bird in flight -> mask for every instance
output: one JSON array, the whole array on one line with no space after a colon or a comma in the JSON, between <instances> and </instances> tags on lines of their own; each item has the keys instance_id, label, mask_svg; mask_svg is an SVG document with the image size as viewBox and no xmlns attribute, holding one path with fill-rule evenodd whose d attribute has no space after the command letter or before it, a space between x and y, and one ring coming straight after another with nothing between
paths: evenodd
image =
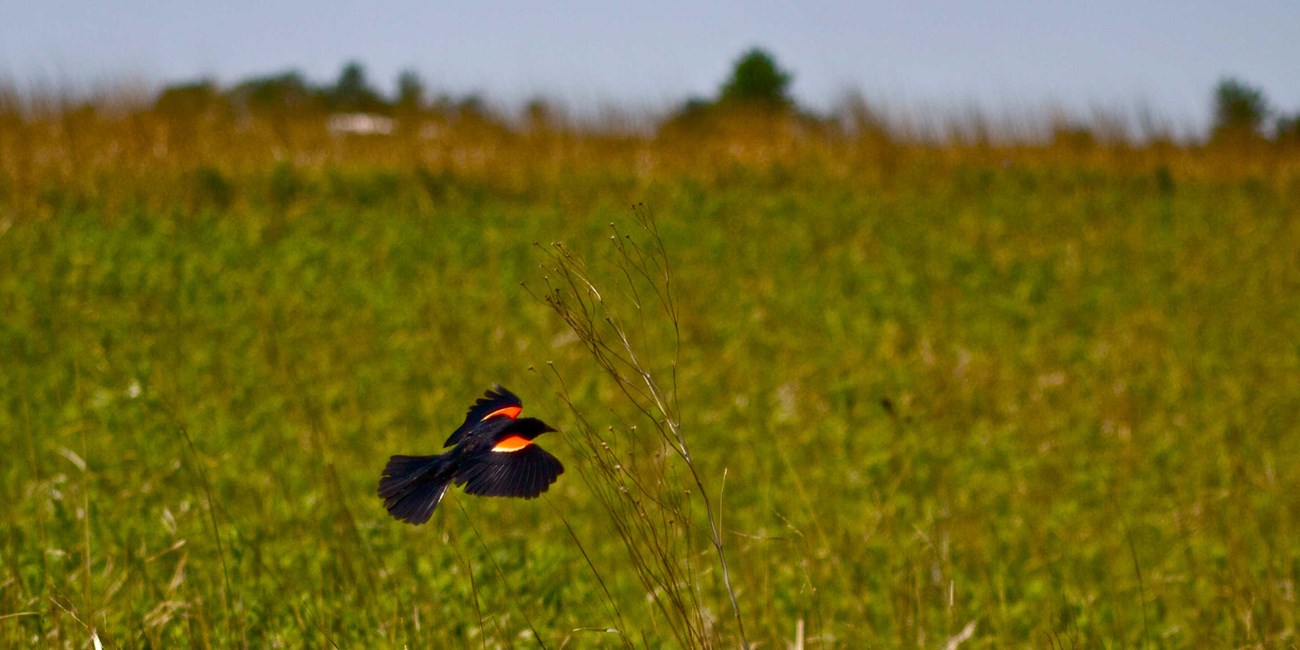
<instances>
[{"instance_id":1,"label":"bird in flight","mask_svg":"<svg viewBox=\"0 0 1300 650\"><path fill-rule=\"evenodd\" d=\"M384 500L384 506L394 518L415 525L426 523L451 484L462 486L467 494L531 499L546 491L564 470L560 461L533 442L539 435L556 430L537 418L518 418L523 407L520 398L501 385L495 385L469 409L464 421L443 444L451 449L441 454L425 456L393 455L388 462L378 483L378 496Z\"/></svg>"}]
</instances>

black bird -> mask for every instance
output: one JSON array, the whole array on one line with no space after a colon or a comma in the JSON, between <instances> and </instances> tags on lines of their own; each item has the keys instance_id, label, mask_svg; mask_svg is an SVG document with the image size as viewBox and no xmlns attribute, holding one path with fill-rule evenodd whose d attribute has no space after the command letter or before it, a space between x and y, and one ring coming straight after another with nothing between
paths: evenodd
<instances>
[{"instance_id":1,"label":"black bird","mask_svg":"<svg viewBox=\"0 0 1300 650\"><path fill-rule=\"evenodd\" d=\"M537 418L518 418L523 404L516 395L499 385L495 385L470 408L464 421L444 443L444 448L455 446L440 455L416 456L395 455L390 458L379 481L378 494L390 514L398 520L417 525L427 521L451 484L464 485L466 494L531 499L546 491L564 470L560 461L533 442L542 433L558 431Z\"/></svg>"}]
</instances>

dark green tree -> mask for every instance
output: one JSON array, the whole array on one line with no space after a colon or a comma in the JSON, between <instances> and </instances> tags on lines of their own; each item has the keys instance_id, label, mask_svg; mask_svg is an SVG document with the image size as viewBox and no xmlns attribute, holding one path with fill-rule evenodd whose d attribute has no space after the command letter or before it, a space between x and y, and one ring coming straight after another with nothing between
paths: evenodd
<instances>
[{"instance_id":1,"label":"dark green tree","mask_svg":"<svg viewBox=\"0 0 1300 650\"><path fill-rule=\"evenodd\" d=\"M376 90L370 85L363 67L359 62L351 61L344 66L329 96L330 107L335 111L352 112L373 112L380 111L387 106Z\"/></svg>"},{"instance_id":2,"label":"dark green tree","mask_svg":"<svg viewBox=\"0 0 1300 650\"><path fill-rule=\"evenodd\" d=\"M237 109L259 115L279 115L311 108L315 100L315 94L297 71L289 71L280 74L254 78L241 82L227 93L229 100Z\"/></svg>"},{"instance_id":3,"label":"dark green tree","mask_svg":"<svg viewBox=\"0 0 1300 650\"><path fill-rule=\"evenodd\" d=\"M426 95L426 89L424 83L416 72L408 69L401 72L397 80L397 108L404 113L418 112L425 107Z\"/></svg>"},{"instance_id":4,"label":"dark green tree","mask_svg":"<svg viewBox=\"0 0 1300 650\"><path fill-rule=\"evenodd\" d=\"M731 74L721 86L717 98L712 101L693 96L678 107L659 127L660 135L688 135L692 137L724 128L738 113L747 114L751 117L772 118L782 122L792 117L803 123L816 125L816 118L799 110L789 92L792 74L779 66L772 55L760 48L752 48L736 59Z\"/></svg>"},{"instance_id":5,"label":"dark green tree","mask_svg":"<svg viewBox=\"0 0 1300 650\"><path fill-rule=\"evenodd\" d=\"M792 75L779 67L774 58L767 52L759 48L753 48L745 53L735 62L731 76L720 89L719 103L741 104L774 108L786 108L792 106L793 102L789 96L789 85L792 80Z\"/></svg>"},{"instance_id":6,"label":"dark green tree","mask_svg":"<svg viewBox=\"0 0 1300 650\"><path fill-rule=\"evenodd\" d=\"M1214 91L1214 122L1211 134L1211 142L1237 141L1236 142L1263 139L1262 130L1270 111L1263 91L1235 78L1225 78L1219 82Z\"/></svg>"}]
</instances>

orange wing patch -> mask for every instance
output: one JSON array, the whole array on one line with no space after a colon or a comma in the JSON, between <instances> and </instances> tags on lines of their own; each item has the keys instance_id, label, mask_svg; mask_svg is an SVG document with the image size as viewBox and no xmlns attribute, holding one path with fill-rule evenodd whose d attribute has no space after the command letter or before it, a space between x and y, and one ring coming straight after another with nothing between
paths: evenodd
<instances>
[{"instance_id":1,"label":"orange wing patch","mask_svg":"<svg viewBox=\"0 0 1300 650\"><path fill-rule=\"evenodd\" d=\"M500 441L493 447L492 451L497 452L517 452L533 444L532 441L520 436L510 436Z\"/></svg>"},{"instance_id":2,"label":"orange wing patch","mask_svg":"<svg viewBox=\"0 0 1300 650\"><path fill-rule=\"evenodd\" d=\"M481 421L485 421L496 416L504 416L515 420L522 410L522 406L510 405L493 411L484 416Z\"/></svg>"}]
</instances>

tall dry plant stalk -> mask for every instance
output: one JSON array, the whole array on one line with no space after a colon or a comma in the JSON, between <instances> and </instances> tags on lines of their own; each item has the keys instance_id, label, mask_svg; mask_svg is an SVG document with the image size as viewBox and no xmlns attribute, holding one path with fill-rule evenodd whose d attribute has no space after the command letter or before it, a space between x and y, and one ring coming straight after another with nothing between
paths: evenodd
<instances>
[{"instance_id":1,"label":"tall dry plant stalk","mask_svg":"<svg viewBox=\"0 0 1300 650\"><path fill-rule=\"evenodd\" d=\"M602 505L625 548L633 570L682 647L716 647L721 637L709 612L702 579L709 567L694 566L696 554L693 544L702 534L716 555L724 589L730 602L741 647L749 648L743 620L731 578L722 531L722 482L716 508L702 473L692 456L679 408L677 370L681 347L679 303L667 252L652 212L643 205L633 206L636 234L624 234L611 222L612 280L594 275L586 262L561 242L544 247L545 295L533 294L559 316L656 436L640 436L637 423L622 422L601 432L575 403L563 378L551 365L552 383L576 422L573 440L585 458L579 469L587 486ZM658 369L668 374L666 383L656 373L656 341L672 351ZM707 528L699 525L692 507L695 498L704 511ZM623 619L617 605L607 593L619 620ZM625 645L631 642L622 630Z\"/></svg>"}]
</instances>

